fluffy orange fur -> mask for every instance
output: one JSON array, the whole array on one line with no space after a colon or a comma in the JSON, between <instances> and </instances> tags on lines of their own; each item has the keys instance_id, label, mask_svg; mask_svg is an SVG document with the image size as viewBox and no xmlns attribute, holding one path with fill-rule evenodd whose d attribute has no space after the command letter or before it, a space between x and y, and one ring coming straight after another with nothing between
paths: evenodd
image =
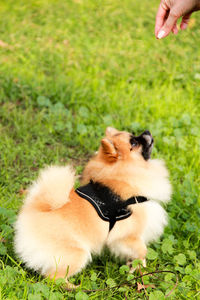
<instances>
[{"instance_id":1,"label":"fluffy orange fur","mask_svg":"<svg viewBox=\"0 0 200 300\"><path fill-rule=\"evenodd\" d=\"M129 206L133 213L129 218L117 222L109 233L109 223L104 221L98 216L96 211L91 204L77 195L73 190L74 178L74 171L69 167L50 167L42 172L39 178L30 189L18 217L16 224L15 249L21 259L31 268L42 273L43 275L57 278L62 277L67 278L79 272L91 259L91 253L100 253L104 245L108 246L112 252L129 260L137 258L145 261L147 249L146 244L160 235L166 222L166 215L161 206L154 201L148 204L149 208L143 203ZM157 201L169 201L171 189L168 179L168 173L163 163L156 160L144 160L141 154L142 148L141 144L131 149L129 133L119 131L113 128L108 128L105 136L102 140L98 153L87 163L82 176L82 183L85 184L92 180L106 185L125 200L130 197L139 195L147 197ZM159 221L151 220L147 213L152 210ZM150 231L151 226L155 227Z\"/></svg>"}]
</instances>

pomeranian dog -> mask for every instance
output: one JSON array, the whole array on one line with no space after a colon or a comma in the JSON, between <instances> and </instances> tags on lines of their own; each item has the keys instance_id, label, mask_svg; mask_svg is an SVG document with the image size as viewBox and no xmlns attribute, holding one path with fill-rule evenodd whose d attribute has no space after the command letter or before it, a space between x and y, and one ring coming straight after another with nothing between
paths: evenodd
<instances>
[{"instance_id":1,"label":"pomeranian dog","mask_svg":"<svg viewBox=\"0 0 200 300\"><path fill-rule=\"evenodd\" d=\"M150 159L153 143L153 138L148 130L138 136L108 127L105 136L102 140L98 151L85 167L82 177L82 184L79 189L74 190L75 175L73 169L69 166L51 166L42 171L38 179L30 188L15 225L15 250L22 261L30 268L52 278L64 278L69 286L68 278L81 271L91 259L91 254L99 254L105 245L116 255L125 258L129 262L135 259L141 259L145 266L145 258L147 251L147 244L157 239L163 232L164 227L167 223L167 214L160 204L170 200L171 192L171 187L168 177L168 172L162 160Z\"/></svg>"}]
</instances>

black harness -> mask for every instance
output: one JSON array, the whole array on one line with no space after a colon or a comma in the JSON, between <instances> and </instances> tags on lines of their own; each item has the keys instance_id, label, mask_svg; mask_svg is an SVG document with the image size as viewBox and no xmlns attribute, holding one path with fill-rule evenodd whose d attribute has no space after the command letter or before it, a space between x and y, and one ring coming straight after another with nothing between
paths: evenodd
<instances>
[{"instance_id":1,"label":"black harness","mask_svg":"<svg viewBox=\"0 0 200 300\"><path fill-rule=\"evenodd\" d=\"M140 203L144 202L148 200L146 197L140 196L134 196L126 200L122 200L120 196L112 192L111 189L99 183L94 183L92 180L89 184L79 187L75 191L80 197L85 199L91 203L96 210L99 216L105 221L109 222L109 231L111 230L117 221L125 219L129 217L133 213L128 209L128 205Z\"/></svg>"}]
</instances>

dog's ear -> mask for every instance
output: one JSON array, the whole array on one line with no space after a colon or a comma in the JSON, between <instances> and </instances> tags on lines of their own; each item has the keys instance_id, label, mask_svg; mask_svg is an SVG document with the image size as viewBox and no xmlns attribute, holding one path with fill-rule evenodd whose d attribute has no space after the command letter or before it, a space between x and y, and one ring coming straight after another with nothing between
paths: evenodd
<instances>
[{"instance_id":1,"label":"dog's ear","mask_svg":"<svg viewBox=\"0 0 200 300\"><path fill-rule=\"evenodd\" d=\"M117 160L118 154L116 148L115 148L113 143L109 139L105 138L101 140L101 151L104 158L106 160L109 162L115 162Z\"/></svg>"},{"instance_id":2,"label":"dog's ear","mask_svg":"<svg viewBox=\"0 0 200 300\"><path fill-rule=\"evenodd\" d=\"M107 137L111 137L119 132L118 130L112 127L107 127L105 133Z\"/></svg>"}]
</instances>

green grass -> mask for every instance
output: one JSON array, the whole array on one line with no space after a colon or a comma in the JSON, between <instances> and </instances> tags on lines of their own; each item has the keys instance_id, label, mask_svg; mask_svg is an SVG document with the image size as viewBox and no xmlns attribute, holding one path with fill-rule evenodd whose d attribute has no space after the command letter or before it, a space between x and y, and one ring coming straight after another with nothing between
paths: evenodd
<instances>
[{"instance_id":1,"label":"green grass","mask_svg":"<svg viewBox=\"0 0 200 300\"><path fill-rule=\"evenodd\" d=\"M191 27L177 36L172 35L158 42L153 35L155 15L159 1L119 0L98 1L94 0L75 0L61 1L45 0L15 1L9 0L0 2L0 40L6 43L4 47L0 46L0 193L0 299L52 299L163 299L175 287L167 299L197 299L200 295L199 279L200 263L198 259L200 199L199 195L200 135L200 50L199 46L200 30L200 21L198 12L192 16ZM121 129L133 130L137 133L149 128L155 138L153 157L164 158L169 169L173 190L172 202L166 207L169 214L169 223L162 238L156 243L149 246L147 272L159 270L176 272L179 281L176 286L176 275L169 273L159 273L154 276L144 276L144 284L151 284L145 290L137 291L137 283L142 283L141 279L129 275L124 264L106 251L70 281L81 284L77 291L71 292L62 289L62 281L52 282L25 268L13 252L13 223L23 200L20 190L25 189L36 178L40 168L49 164L61 164L72 162L79 174L90 155L97 149L100 139L108 125ZM85 289L101 289L87 294ZM129 279L132 286L123 285ZM121 288L107 289L119 284Z\"/></svg>"}]
</instances>

